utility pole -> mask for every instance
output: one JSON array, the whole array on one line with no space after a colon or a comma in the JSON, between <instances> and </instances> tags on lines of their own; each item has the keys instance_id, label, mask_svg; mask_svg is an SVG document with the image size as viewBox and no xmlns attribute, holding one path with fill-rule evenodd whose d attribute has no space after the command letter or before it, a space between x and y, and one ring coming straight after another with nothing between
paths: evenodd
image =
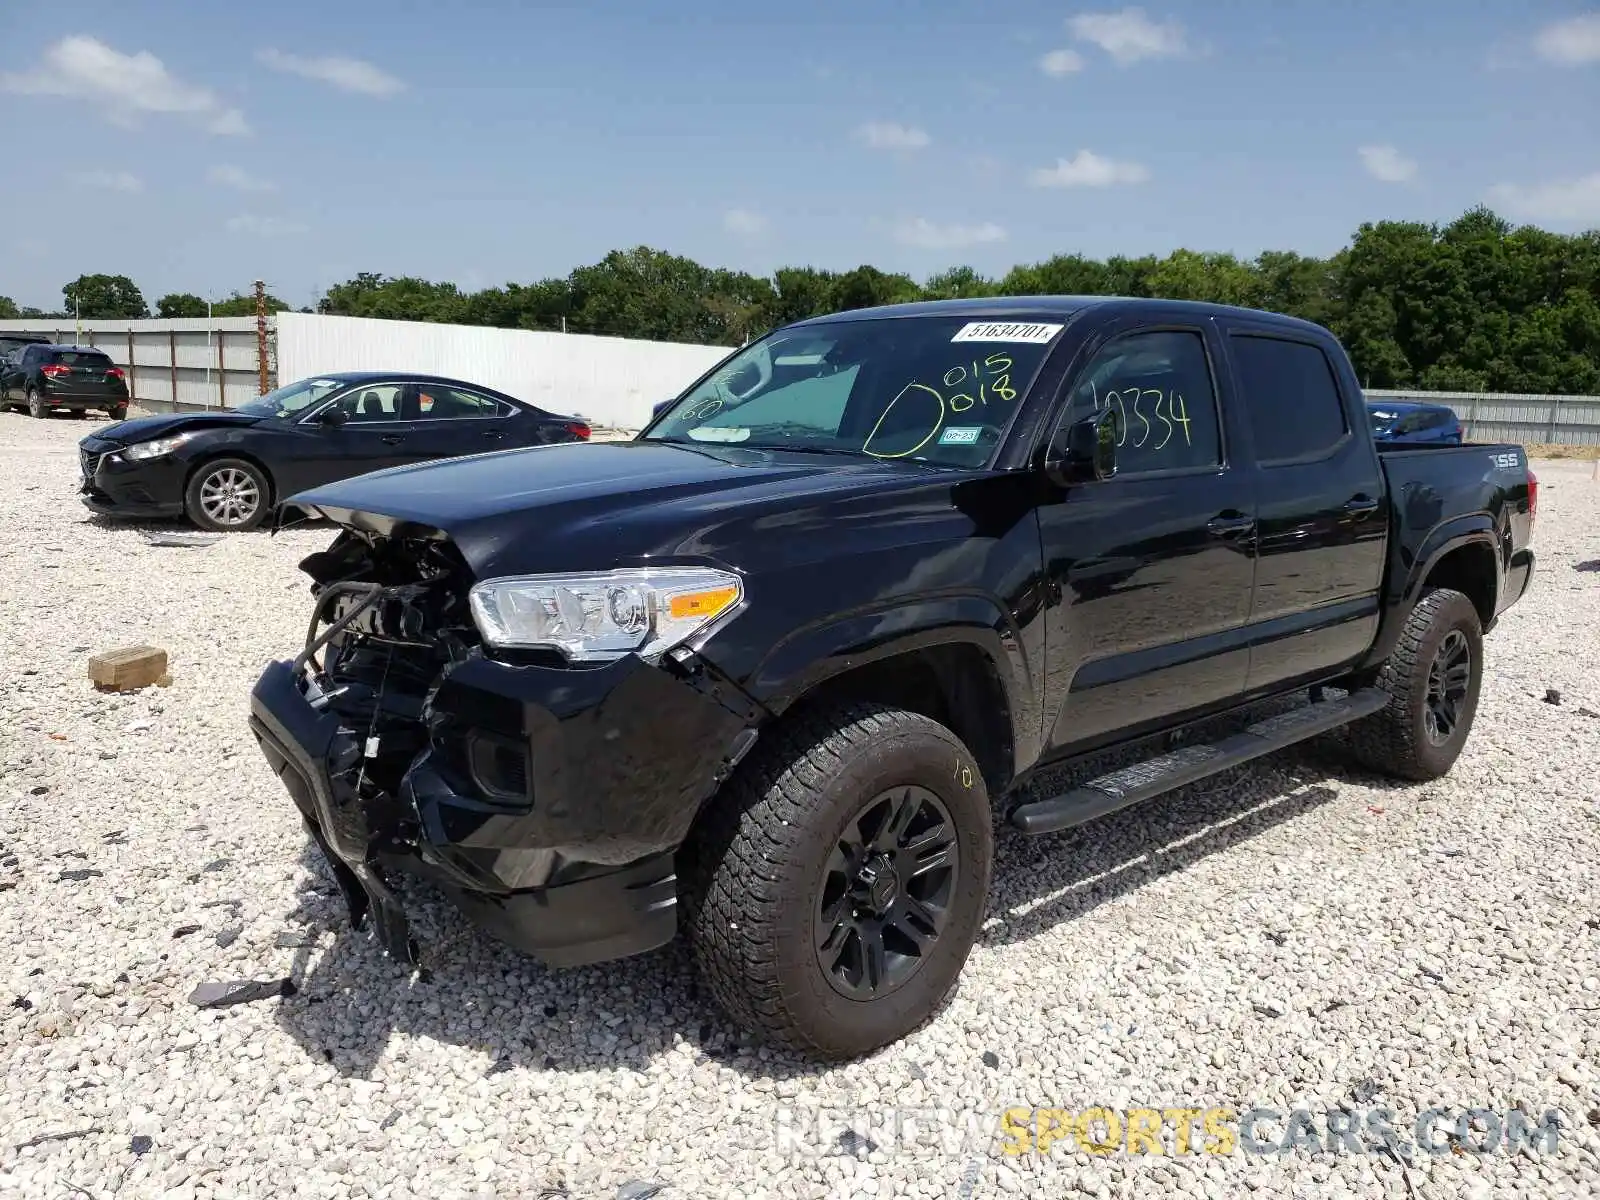
<instances>
[{"instance_id":1,"label":"utility pole","mask_svg":"<svg viewBox=\"0 0 1600 1200\"><path fill-rule=\"evenodd\" d=\"M264 395L269 391L268 382L267 325L265 282L257 278L254 282L256 308L259 387L259 395Z\"/></svg>"}]
</instances>

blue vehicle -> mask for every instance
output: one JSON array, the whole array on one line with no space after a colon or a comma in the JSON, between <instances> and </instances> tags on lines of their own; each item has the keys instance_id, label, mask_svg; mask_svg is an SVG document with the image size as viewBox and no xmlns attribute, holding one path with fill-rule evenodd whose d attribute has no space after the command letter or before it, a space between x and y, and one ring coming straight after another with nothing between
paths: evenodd
<instances>
[{"instance_id":1,"label":"blue vehicle","mask_svg":"<svg viewBox=\"0 0 1600 1200\"><path fill-rule=\"evenodd\" d=\"M1374 440L1380 444L1461 444L1463 440L1463 426L1453 409L1443 405L1414 402L1368 400L1367 405Z\"/></svg>"}]
</instances>

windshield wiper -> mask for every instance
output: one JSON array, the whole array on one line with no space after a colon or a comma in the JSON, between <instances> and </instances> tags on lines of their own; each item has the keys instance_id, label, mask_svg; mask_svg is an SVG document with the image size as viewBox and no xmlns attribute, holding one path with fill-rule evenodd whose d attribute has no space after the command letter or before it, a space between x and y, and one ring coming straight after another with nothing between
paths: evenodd
<instances>
[{"instance_id":1,"label":"windshield wiper","mask_svg":"<svg viewBox=\"0 0 1600 1200\"><path fill-rule=\"evenodd\" d=\"M854 458L875 458L861 450L854 450L845 448L795 444L778 444L743 442L728 444L737 448L752 449L798 453L805 453L848 456Z\"/></svg>"}]
</instances>

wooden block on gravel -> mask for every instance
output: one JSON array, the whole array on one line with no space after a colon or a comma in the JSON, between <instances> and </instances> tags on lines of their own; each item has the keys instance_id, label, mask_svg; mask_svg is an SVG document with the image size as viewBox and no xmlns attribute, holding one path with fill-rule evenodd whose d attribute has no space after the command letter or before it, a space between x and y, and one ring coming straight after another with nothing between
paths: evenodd
<instances>
[{"instance_id":1,"label":"wooden block on gravel","mask_svg":"<svg viewBox=\"0 0 1600 1200\"><path fill-rule=\"evenodd\" d=\"M132 691L155 684L163 684L167 677L167 654L163 649L140 645L111 651L94 656L89 660L88 674L97 689L105 691Z\"/></svg>"}]
</instances>

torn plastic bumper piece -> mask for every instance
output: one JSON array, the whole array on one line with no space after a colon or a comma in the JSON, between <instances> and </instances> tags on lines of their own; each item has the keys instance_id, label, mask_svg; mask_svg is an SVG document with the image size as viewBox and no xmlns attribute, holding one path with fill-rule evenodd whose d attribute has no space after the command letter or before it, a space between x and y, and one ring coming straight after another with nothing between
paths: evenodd
<instances>
[{"instance_id":1,"label":"torn plastic bumper piece","mask_svg":"<svg viewBox=\"0 0 1600 1200\"><path fill-rule=\"evenodd\" d=\"M438 684L428 719L431 741L414 759L391 796L362 775L363 740L301 684L300 662L270 664L252 693L251 727L333 868L357 929L370 911L376 935L391 955L417 961L401 906L381 873L389 867L434 883L485 932L553 967L575 966L643 953L671 941L677 926L676 854L704 798L716 788L754 741L754 709L708 666L661 668L630 657L596 670L576 671L473 659L450 668ZM487 737L524 765L487 793L469 747Z\"/></svg>"},{"instance_id":2,"label":"torn plastic bumper piece","mask_svg":"<svg viewBox=\"0 0 1600 1200\"><path fill-rule=\"evenodd\" d=\"M375 863L379 847L395 839L400 819L396 811L363 800L358 783L362 747L354 734L342 728L337 715L316 708L297 685L291 663L271 663L253 688L249 723L267 760L291 796L325 858L344 897L353 929L360 930L369 914L378 943L389 954L414 966L420 958L402 906Z\"/></svg>"}]
</instances>

